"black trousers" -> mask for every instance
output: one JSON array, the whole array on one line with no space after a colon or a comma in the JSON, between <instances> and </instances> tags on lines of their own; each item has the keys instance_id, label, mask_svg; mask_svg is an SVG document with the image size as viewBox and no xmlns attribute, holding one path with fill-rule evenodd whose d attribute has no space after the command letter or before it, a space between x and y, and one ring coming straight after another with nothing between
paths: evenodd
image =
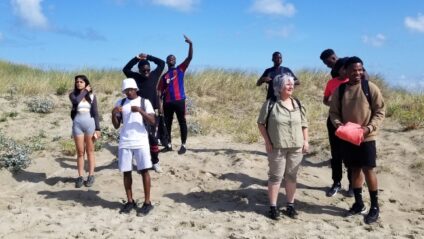
<instances>
[{"instance_id":1,"label":"black trousers","mask_svg":"<svg viewBox=\"0 0 424 239\"><path fill-rule=\"evenodd\" d=\"M331 122L330 118L328 116L327 123L327 127L329 140L331 151L331 156L332 156L331 160L332 178L334 183L338 183L341 182L342 178L343 168L342 164L343 166L342 140L335 135L336 128L334 126ZM351 185L352 175L352 169L347 167L347 175L349 182L350 186Z\"/></svg>"},{"instance_id":2,"label":"black trousers","mask_svg":"<svg viewBox=\"0 0 424 239\"><path fill-rule=\"evenodd\" d=\"M148 135L148 137L150 148L151 160L153 164L157 164L159 161L158 155L159 153L158 138L157 140L156 128L157 122L155 125L147 126L150 127ZM159 120L155 119L156 122Z\"/></svg>"},{"instance_id":3,"label":"black trousers","mask_svg":"<svg viewBox=\"0 0 424 239\"><path fill-rule=\"evenodd\" d=\"M171 143L171 134L172 124L174 113L176 114L180 129L181 141L182 144L185 144L187 139L187 135L188 133L186 120L185 115L186 109L185 100L178 100L180 101L166 102L163 105L166 126L169 138L169 143Z\"/></svg>"}]
</instances>

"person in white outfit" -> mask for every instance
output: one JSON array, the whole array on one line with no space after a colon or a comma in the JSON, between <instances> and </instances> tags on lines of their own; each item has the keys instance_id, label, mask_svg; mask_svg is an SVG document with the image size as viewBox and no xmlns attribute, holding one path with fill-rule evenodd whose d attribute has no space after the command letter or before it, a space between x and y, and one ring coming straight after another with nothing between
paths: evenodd
<instances>
[{"instance_id":1,"label":"person in white outfit","mask_svg":"<svg viewBox=\"0 0 424 239\"><path fill-rule=\"evenodd\" d=\"M149 100L142 98L137 95L138 88L134 78L128 78L123 80L122 87L122 91L127 97L117 101L112 112L112 123L117 130L121 124L118 157L119 170L123 173L123 180L127 198L127 202L120 211L120 213L130 213L133 209L137 210L137 216L143 216L148 214L153 208L150 198L151 181L148 169L152 168L148 137L148 133L146 129L146 124L154 125L155 119L155 113ZM133 198L132 185L132 180L133 158L136 163L137 170L142 176L144 192L144 202L142 207L138 210L135 202Z\"/></svg>"}]
</instances>

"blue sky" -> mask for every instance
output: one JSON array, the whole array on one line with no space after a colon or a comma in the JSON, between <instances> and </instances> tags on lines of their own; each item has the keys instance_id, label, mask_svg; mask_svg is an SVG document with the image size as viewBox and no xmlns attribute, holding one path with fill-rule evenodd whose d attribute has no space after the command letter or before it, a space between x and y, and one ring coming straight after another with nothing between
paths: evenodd
<instances>
[{"instance_id":1,"label":"blue sky","mask_svg":"<svg viewBox=\"0 0 424 239\"><path fill-rule=\"evenodd\" d=\"M319 1L275 0L82 0L1 0L0 8L0 59L45 68L68 70L87 68L122 68L135 54L143 52L162 58L172 53L177 56L177 63L182 61L187 55L187 45L184 41L183 33L193 40L194 54L191 69L199 69L211 67L246 70L262 73L264 69L272 65L271 54L275 51L282 52L284 60L283 64L295 71L302 69L326 69L319 58L321 51L327 48L333 48L339 56L349 56L356 55L362 58L367 71L383 75L391 84L424 89L424 64L421 59L424 52L424 0L397 0L393 1L373 0L339 1L323 0Z\"/></svg>"}]
</instances>

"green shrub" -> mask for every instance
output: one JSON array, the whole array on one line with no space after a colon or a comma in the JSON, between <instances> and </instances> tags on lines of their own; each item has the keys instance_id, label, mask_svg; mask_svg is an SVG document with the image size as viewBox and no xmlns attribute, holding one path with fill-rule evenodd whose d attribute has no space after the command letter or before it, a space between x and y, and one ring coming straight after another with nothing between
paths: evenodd
<instances>
[{"instance_id":1,"label":"green shrub","mask_svg":"<svg viewBox=\"0 0 424 239\"><path fill-rule=\"evenodd\" d=\"M389 99L385 101L388 102L386 117L391 117L397 120L403 126L404 130L412 130L417 129L423 127L424 123L424 97L419 95L409 94L400 94L396 96Z\"/></svg>"},{"instance_id":2,"label":"green shrub","mask_svg":"<svg viewBox=\"0 0 424 239\"><path fill-rule=\"evenodd\" d=\"M104 127L106 128L101 128L101 139L108 142L119 142L119 130L108 127Z\"/></svg>"},{"instance_id":3,"label":"green shrub","mask_svg":"<svg viewBox=\"0 0 424 239\"><path fill-rule=\"evenodd\" d=\"M67 93L68 89L67 85L65 84L61 84L56 90L56 94L59 95L65 95Z\"/></svg>"},{"instance_id":4,"label":"green shrub","mask_svg":"<svg viewBox=\"0 0 424 239\"><path fill-rule=\"evenodd\" d=\"M96 140L94 144L94 151L100 151L102 149L103 145L103 144L102 140Z\"/></svg>"},{"instance_id":5,"label":"green shrub","mask_svg":"<svg viewBox=\"0 0 424 239\"><path fill-rule=\"evenodd\" d=\"M75 156L76 154L76 149L75 144L73 139L69 139L71 140L66 140L60 141L61 151L63 155L70 156Z\"/></svg>"},{"instance_id":6,"label":"green shrub","mask_svg":"<svg viewBox=\"0 0 424 239\"><path fill-rule=\"evenodd\" d=\"M34 98L30 98L26 103L28 107L30 112L41 113L50 113L52 112L54 108L54 104L53 101L47 98L41 97L32 97Z\"/></svg>"},{"instance_id":7,"label":"green shrub","mask_svg":"<svg viewBox=\"0 0 424 239\"><path fill-rule=\"evenodd\" d=\"M188 132L192 135L198 135L202 134L202 128L199 122L196 121L192 122L194 121L189 121L187 122L187 126Z\"/></svg>"},{"instance_id":8,"label":"green shrub","mask_svg":"<svg viewBox=\"0 0 424 239\"><path fill-rule=\"evenodd\" d=\"M2 132L0 132L0 168L5 168L11 172L15 172L19 171L28 167L32 160L29 158L31 151L27 146L19 144L13 140L4 136Z\"/></svg>"},{"instance_id":9,"label":"green shrub","mask_svg":"<svg viewBox=\"0 0 424 239\"><path fill-rule=\"evenodd\" d=\"M45 131L41 130L38 135L27 138L26 139L25 141L28 147L33 151L40 151L45 149L45 142L43 142L43 139L47 138Z\"/></svg>"},{"instance_id":10,"label":"green shrub","mask_svg":"<svg viewBox=\"0 0 424 239\"><path fill-rule=\"evenodd\" d=\"M7 115L8 117L13 118L17 117L18 113L19 112L13 111L15 112L9 112Z\"/></svg>"}]
</instances>

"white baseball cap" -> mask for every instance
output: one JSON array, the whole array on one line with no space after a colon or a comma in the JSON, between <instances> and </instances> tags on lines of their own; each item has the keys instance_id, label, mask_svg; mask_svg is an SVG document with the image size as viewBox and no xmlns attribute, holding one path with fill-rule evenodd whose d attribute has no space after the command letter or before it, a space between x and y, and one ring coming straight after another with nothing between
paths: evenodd
<instances>
[{"instance_id":1,"label":"white baseball cap","mask_svg":"<svg viewBox=\"0 0 424 239\"><path fill-rule=\"evenodd\" d=\"M123 92L127 89L136 89L137 91L139 90L135 81L133 78L126 78L128 79L124 79L122 83L122 92Z\"/></svg>"}]
</instances>

